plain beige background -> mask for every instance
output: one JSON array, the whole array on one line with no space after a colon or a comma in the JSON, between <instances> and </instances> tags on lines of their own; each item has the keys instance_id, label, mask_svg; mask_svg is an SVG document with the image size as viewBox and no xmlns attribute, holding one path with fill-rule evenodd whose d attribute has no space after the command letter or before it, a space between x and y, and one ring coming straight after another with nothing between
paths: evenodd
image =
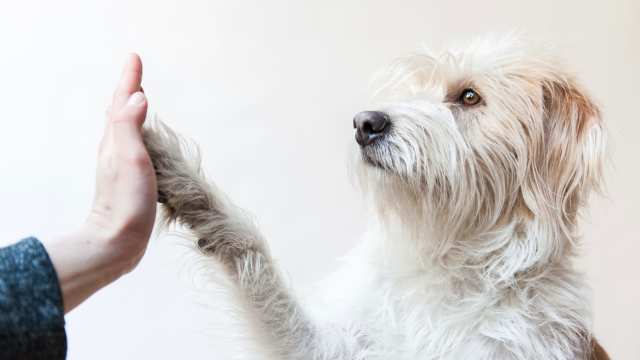
<instances>
[{"instance_id":1,"label":"plain beige background","mask_svg":"<svg viewBox=\"0 0 640 360\"><path fill-rule=\"evenodd\" d=\"M201 143L207 172L240 204L255 214L271 242L274 253L296 287L303 288L336 267L337 258L356 242L365 225L360 198L348 178L346 155L352 143L351 117L366 106L369 93L368 83L374 71L398 56L427 45L435 48L469 40L487 32L500 33L516 29L535 40L553 45L599 101L610 129L612 146L607 198L597 198L584 225L585 240L580 265L587 270L594 290L596 333L614 359L639 359L640 287L638 278L640 178L640 120L637 114L640 97L640 3L636 0L600 1L311 1L281 0L259 1L154 0L142 1L0 1L0 165L1 177L0 238L5 243L33 233L44 240L74 228L83 220L92 196L96 147L101 133L104 110L127 51L139 51L145 63L144 85L152 105L172 126ZM69 359L228 359L242 348L233 331L228 298L224 293L203 296L197 271L180 237L163 235L152 240L146 257L135 272L95 296L68 316Z\"/></svg>"}]
</instances>

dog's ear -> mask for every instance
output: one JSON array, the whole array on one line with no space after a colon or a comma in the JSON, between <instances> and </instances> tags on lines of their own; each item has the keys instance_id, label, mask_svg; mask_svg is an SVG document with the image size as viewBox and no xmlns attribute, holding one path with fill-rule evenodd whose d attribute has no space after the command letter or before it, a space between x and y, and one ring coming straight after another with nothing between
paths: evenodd
<instances>
[{"instance_id":1,"label":"dog's ear","mask_svg":"<svg viewBox=\"0 0 640 360\"><path fill-rule=\"evenodd\" d=\"M604 130L598 107L578 84L573 79L561 76L555 76L550 80L543 82L543 91L545 111L545 125L546 169L556 196L555 204L560 205L564 215L573 217L582 203L593 189L600 189L602 185L602 175L606 144Z\"/></svg>"},{"instance_id":2,"label":"dog's ear","mask_svg":"<svg viewBox=\"0 0 640 360\"><path fill-rule=\"evenodd\" d=\"M581 206L587 199L592 190L601 188L606 141L599 108L581 87L570 77L563 74L554 73L542 80L542 89L544 109L544 128L543 143L537 168L550 188L546 198L553 210L552 215L561 216L565 226L571 227ZM562 212L553 214L557 209Z\"/></svg>"}]
</instances>

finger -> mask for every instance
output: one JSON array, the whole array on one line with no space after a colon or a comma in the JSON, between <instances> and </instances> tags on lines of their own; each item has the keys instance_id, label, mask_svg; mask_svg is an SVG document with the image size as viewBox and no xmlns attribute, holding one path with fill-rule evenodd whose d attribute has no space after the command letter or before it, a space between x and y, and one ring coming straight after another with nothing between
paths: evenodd
<instances>
[{"instance_id":1,"label":"finger","mask_svg":"<svg viewBox=\"0 0 640 360\"><path fill-rule=\"evenodd\" d=\"M114 94L113 103L113 107L116 111L124 106L131 95L140 90L142 77L142 63L140 57L136 54L132 53L129 56L123 68L119 83Z\"/></svg>"}]
</instances>

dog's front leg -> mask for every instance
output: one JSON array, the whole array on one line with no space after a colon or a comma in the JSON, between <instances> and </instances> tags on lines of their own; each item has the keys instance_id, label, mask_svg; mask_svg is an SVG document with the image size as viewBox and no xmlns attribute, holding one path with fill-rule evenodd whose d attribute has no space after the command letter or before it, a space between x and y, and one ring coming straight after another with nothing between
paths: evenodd
<instances>
[{"instance_id":1,"label":"dog's front leg","mask_svg":"<svg viewBox=\"0 0 640 360\"><path fill-rule=\"evenodd\" d=\"M286 359L331 359L340 360L365 359L365 351L360 332L340 329L319 328L311 322L287 288L272 261L266 243L252 222L222 194L212 185L207 182L200 170L198 157L192 154L176 134L162 123L158 122L144 130L144 140L157 173L159 200L164 205L167 220L180 222L196 236L197 246L203 254L216 257L225 267L238 285L266 331L277 355Z\"/></svg>"}]
</instances>

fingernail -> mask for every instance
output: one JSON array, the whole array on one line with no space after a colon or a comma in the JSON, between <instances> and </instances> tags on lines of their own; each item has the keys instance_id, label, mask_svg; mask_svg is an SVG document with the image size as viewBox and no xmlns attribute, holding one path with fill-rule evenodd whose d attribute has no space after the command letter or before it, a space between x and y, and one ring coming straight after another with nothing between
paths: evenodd
<instances>
[{"instance_id":1,"label":"fingernail","mask_svg":"<svg viewBox=\"0 0 640 360\"><path fill-rule=\"evenodd\" d=\"M134 93L130 96L128 100L127 105L134 106L138 106L144 103L145 99L145 95L141 92L139 91Z\"/></svg>"}]
</instances>

